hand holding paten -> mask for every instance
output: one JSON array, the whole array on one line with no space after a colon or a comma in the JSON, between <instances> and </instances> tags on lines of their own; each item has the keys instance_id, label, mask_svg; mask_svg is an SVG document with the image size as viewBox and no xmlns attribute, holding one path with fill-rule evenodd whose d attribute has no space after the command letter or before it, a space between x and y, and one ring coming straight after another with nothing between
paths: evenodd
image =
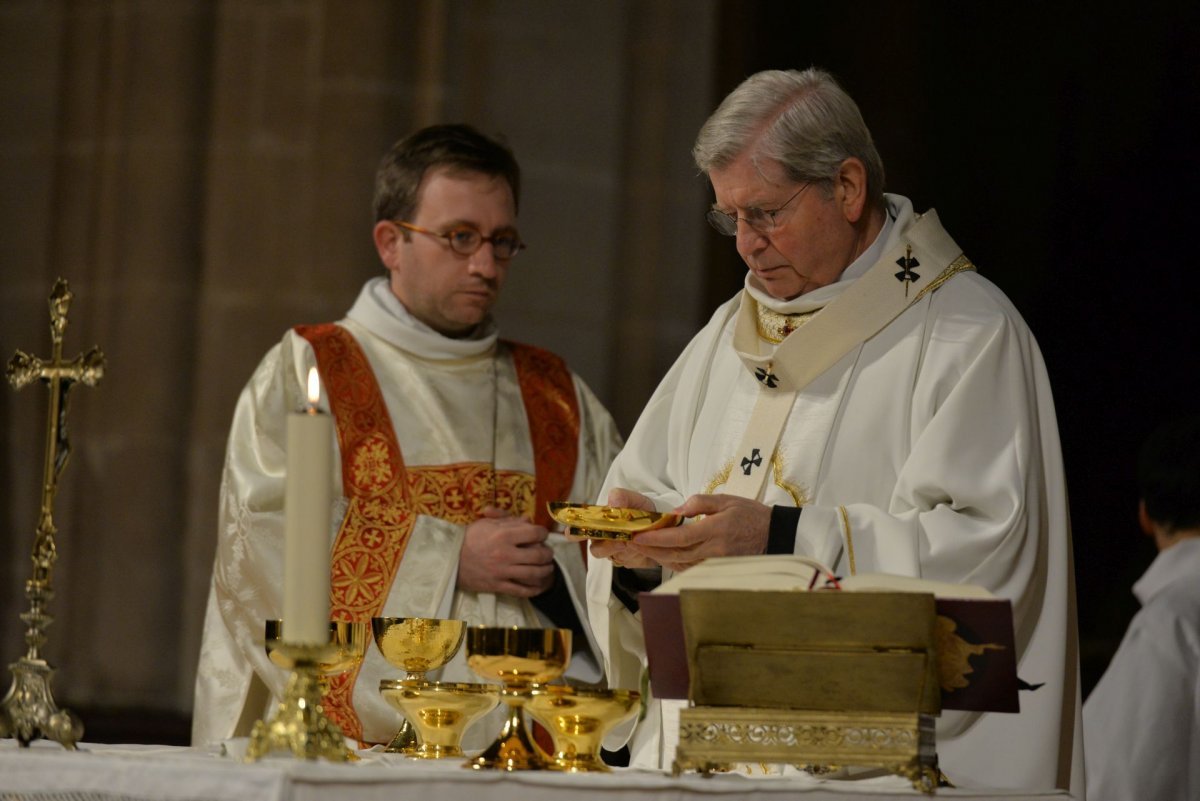
<instances>
[{"instance_id":1,"label":"hand holding paten","mask_svg":"<svg viewBox=\"0 0 1200 801\"><path fill-rule=\"evenodd\" d=\"M467 527L460 555L457 582L458 589L479 592L489 592L524 597L533 597L551 589L554 579L553 551L545 542L548 535L548 529L493 506L483 509L483 516Z\"/></svg>"},{"instance_id":2,"label":"hand holding paten","mask_svg":"<svg viewBox=\"0 0 1200 801\"><path fill-rule=\"evenodd\" d=\"M650 559L639 551L632 541L601 540L593 540L590 544L589 552L594 558L609 559L617 566L636 568L657 567L658 563ZM633 490L614 487L609 493L607 501L609 506L621 508L640 509L646 511L656 511L655 506L649 498ZM648 532L637 534L639 538Z\"/></svg>"},{"instance_id":3,"label":"hand holding paten","mask_svg":"<svg viewBox=\"0 0 1200 801\"><path fill-rule=\"evenodd\" d=\"M766 550L771 516L771 507L754 500L731 495L698 495L690 496L675 512L691 519L683 526L644 532L638 536L633 546L642 555L672 570L681 571L711 557L763 554Z\"/></svg>"}]
</instances>

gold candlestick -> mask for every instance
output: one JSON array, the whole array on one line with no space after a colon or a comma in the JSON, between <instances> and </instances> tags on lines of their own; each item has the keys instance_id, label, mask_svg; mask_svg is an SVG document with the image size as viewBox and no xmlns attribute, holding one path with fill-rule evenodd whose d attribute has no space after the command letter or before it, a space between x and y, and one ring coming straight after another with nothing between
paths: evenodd
<instances>
[{"instance_id":1,"label":"gold candlestick","mask_svg":"<svg viewBox=\"0 0 1200 801\"><path fill-rule=\"evenodd\" d=\"M37 738L52 739L72 751L83 732L82 724L72 712L57 709L50 686L54 670L41 656L40 650L47 640L46 631L53 619L46 610L53 597L51 582L57 551L52 511L58 480L68 461L70 449L66 423L69 390L77 380L89 386L95 385L103 375L105 360L98 346L68 362L62 359L62 342L72 295L65 280L58 278L49 297L52 355L47 361L17 350L7 366L7 379L16 390L36 380L45 381L50 391L40 514L32 551L32 578L25 583L30 609L19 617L27 624L25 638L28 648L26 655L9 666L15 680L0 705L0 737L15 737L22 748Z\"/></svg>"},{"instance_id":2,"label":"gold candlestick","mask_svg":"<svg viewBox=\"0 0 1200 801\"><path fill-rule=\"evenodd\" d=\"M273 661L292 670L283 697L270 721L258 720L253 727L245 758L248 763L277 752L290 752L293 757L309 759L323 758L337 762L348 761L354 758L340 729L326 717L321 706L321 665L331 663L338 658L339 646L334 643L315 645L279 642L274 645L271 656Z\"/></svg>"}]
</instances>

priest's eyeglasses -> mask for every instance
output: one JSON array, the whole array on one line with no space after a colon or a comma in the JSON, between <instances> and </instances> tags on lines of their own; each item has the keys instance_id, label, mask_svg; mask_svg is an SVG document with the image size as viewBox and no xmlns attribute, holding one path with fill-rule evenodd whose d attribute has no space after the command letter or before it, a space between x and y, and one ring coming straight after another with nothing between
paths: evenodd
<instances>
[{"instance_id":1,"label":"priest's eyeglasses","mask_svg":"<svg viewBox=\"0 0 1200 801\"><path fill-rule=\"evenodd\" d=\"M444 239L452 250L461 255L470 256L480 249L485 242L491 243L495 259L502 261L510 259L526 248L517 231L511 228L504 228L494 232L491 236L484 236L475 228L465 225L456 227L442 233L421 227L404 221L394 220L395 225L405 229Z\"/></svg>"},{"instance_id":2,"label":"priest's eyeglasses","mask_svg":"<svg viewBox=\"0 0 1200 801\"><path fill-rule=\"evenodd\" d=\"M706 213L706 219L716 231L725 236L736 236L738 229L737 225L739 220L745 221L752 229L761 234L769 234L777 227L777 215L781 212L812 184L810 182L805 184L785 202L775 209L747 208L743 217L713 208Z\"/></svg>"}]
</instances>

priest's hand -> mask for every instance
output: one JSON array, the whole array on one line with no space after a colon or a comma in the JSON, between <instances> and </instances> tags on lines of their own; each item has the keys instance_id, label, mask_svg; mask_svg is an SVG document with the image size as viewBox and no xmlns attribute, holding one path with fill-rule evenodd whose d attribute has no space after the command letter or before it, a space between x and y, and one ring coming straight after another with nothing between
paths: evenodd
<instances>
[{"instance_id":1,"label":"priest's hand","mask_svg":"<svg viewBox=\"0 0 1200 801\"><path fill-rule=\"evenodd\" d=\"M681 526L647 531L638 535L632 545L642 556L677 572L692 566L710 557L762 554L766 552L772 508L757 501L731 495L698 495L691 496L673 512L691 519Z\"/></svg>"},{"instance_id":2,"label":"priest's hand","mask_svg":"<svg viewBox=\"0 0 1200 801\"><path fill-rule=\"evenodd\" d=\"M483 516L467 527L460 554L456 587L462 590L503 594L521 597L534 597L550 589L554 582L553 551L546 543L548 529L495 507L485 507Z\"/></svg>"},{"instance_id":3,"label":"priest's hand","mask_svg":"<svg viewBox=\"0 0 1200 801\"><path fill-rule=\"evenodd\" d=\"M630 541L593 540L590 545L590 553L594 558L609 559L617 566L633 568L657 567L658 563L638 552ZM633 490L619 488L615 488L610 491L607 502L609 506L630 508L653 512L657 510L649 498Z\"/></svg>"}]
</instances>

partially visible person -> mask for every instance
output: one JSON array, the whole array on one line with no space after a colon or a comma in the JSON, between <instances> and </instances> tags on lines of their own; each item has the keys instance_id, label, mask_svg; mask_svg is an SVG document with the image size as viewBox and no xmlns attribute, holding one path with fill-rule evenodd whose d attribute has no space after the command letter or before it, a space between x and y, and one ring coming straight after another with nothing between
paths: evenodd
<instances>
[{"instance_id":1,"label":"partially visible person","mask_svg":"<svg viewBox=\"0 0 1200 801\"><path fill-rule=\"evenodd\" d=\"M508 271L524 246L518 231L519 167L509 148L463 124L424 128L397 143L383 159L376 176L374 243L388 275L368 280L345 319L333 324L298 326L266 355L239 398L229 438L220 496L220 527L196 686L193 740L199 746L246 733L280 695L287 675L268 661L263 649L264 620L282 617L286 418L304 405L308 369L316 365L322 381L321 407L335 417L339 463L330 477L337 508L329 509L332 617L363 622L374 616L457 618L479 626L570 626L575 632L572 674L591 682L601 678L583 607L584 565L580 546L551 531L546 501L593 499L621 442L613 420L578 376L550 352L500 339L491 312ZM370 743L388 742L399 726L399 716L378 693L380 679L400 676L372 645L360 670L334 678L323 704L346 735ZM443 681L477 681L460 653L439 675ZM464 744L482 747L495 733L480 723Z\"/></svg>"},{"instance_id":2,"label":"partially visible person","mask_svg":"<svg viewBox=\"0 0 1200 801\"><path fill-rule=\"evenodd\" d=\"M1142 531L1152 538L1160 553L1132 589L1142 606L1130 624L1113 659L1083 707L1089 801L1128 801L1133 798L1160 801L1194 801L1200 797L1200 416L1191 416L1161 425L1146 441L1138 459L1139 521Z\"/></svg>"},{"instance_id":3,"label":"partially visible person","mask_svg":"<svg viewBox=\"0 0 1200 801\"><path fill-rule=\"evenodd\" d=\"M1065 484L1052 393L1036 340L1015 308L996 286L980 275L933 211L918 213L908 198L883 192L884 167L856 104L827 72L811 70L756 73L734 90L701 128L692 152L711 181L715 199L707 221L733 240L748 269L744 289L717 310L661 382L613 466L600 497L610 504L678 512L689 519L683 526L640 533L631 543L592 542L588 581L590 617L614 687L638 687L646 664L635 592L711 556L792 553L814 558L842 574L879 572L981 586L1013 604L1019 676L1041 688L1021 695L1019 714L944 712L938 723L937 747L942 769L955 785L1083 792L1074 598ZM667 703L653 703L631 739L632 765L670 765L662 731L678 730Z\"/></svg>"}]
</instances>

